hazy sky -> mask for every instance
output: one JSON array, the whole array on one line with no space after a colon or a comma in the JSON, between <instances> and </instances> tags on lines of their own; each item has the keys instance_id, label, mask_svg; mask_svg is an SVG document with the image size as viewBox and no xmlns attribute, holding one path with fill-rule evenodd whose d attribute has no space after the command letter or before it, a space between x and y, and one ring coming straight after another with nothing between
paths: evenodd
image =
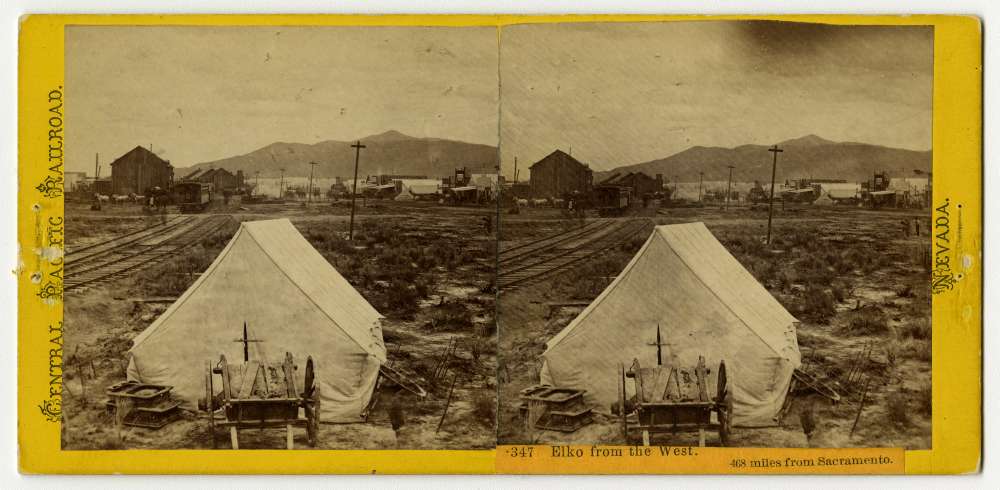
<instances>
[{"instance_id":1,"label":"hazy sky","mask_svg":"<svg viewBox=\"0 0 1000 490\"><path fill-rule=\"evenodd\" d=\"M499 116L502 162L508 173L516 155L523 169L558 147L598 169L662 158L693 145L730 147L748 143L767 144L812 133L837 141L857 141L920 150L931 148L932 32L931 27L833 26L786 23L713 22L533 25L507 26L502 31L498 89L498 52L496 28L387 27L67 27L67 169L93 171L94 152L100 152L103 166L138 144L147 145L179 167L246 153L276 141L310 143L331 139L349 140L394 129L407 134L497 145Z\"/></svg>"},{"instance_id":2,"label":"hazy sky","mask_svg":"<svg viewBox=\"0 0 1000 490\"><path fill-rule=\"evenodd\" d=\"M767 22L714 22L534 25L512 26L501 31L501 156L508 173L515 155L522 169L559 147L598 170L665 157L694 145L731 147L749 143L768 144L812 133L836 141L855 141L919 150L931 149L933 34L932 27L836 26Z\"/></svg>"},{"instance_id":3,"label":"hazy sky","mask_svg":"<svg viewBox=\"0 0 1000 490\"><path fill-rule=\"evenodd\" d=\"M94 152L101 153L102 175L109 175L108 163L137 145L149 146L178 167L243 154L277 141L311 143L326 140L350 140L393 129L415 137L430 136L496 145L498 138L497 32L495 28L345 27L68 27L66 36L67 120L67 170L93 172Z\"/></svg>"}]
</instances>

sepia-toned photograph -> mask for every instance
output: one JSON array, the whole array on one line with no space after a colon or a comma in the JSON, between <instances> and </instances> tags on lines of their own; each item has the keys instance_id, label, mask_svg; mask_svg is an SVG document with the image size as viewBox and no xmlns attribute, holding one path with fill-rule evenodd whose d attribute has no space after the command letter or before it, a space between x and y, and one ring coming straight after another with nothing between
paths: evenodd
<instances>
[{"instance_id":1,"label":"sepia-toned photograph","mask_svg":"<svg viewBox=\"0 0 1000 490\"><path fill-rule=\"evenodd\" d=\"M931 447L931 212L933 28L921 26L851 26L769 21L672 22L517 25L502 29L500 59L501 159L508 199L501 199L501 231L497 263L499 346L498 444L727 446L744 447L900 447L925 450Z\"/></svg>"},{"instance_id":2,"label":"sepia-toned photograph","mask_svg":"<svg viewBox=\"0 0 1000 490\"><path fill-rule=\"evenodd\" d=\"M834 25L771 21L688 21L449 27L258 27L67 26L65 208L63 449L490 449L499 444L931 448L931 295L946 284L931 281L933 26Z\"/></svg>"},{"instance_id":3,"label":"sepia-toned photograph","mask_svg":"<svg viewBox=\"0 0 1000 490\"><path fill-rule=\"evenodd\" d=\"M71 26L66 28L66 173L65 341L62 449L488 449L495 446L496 374L495 270L496 208L502 181L498 171L497 28Z\"/></svg>"}]
</instances>

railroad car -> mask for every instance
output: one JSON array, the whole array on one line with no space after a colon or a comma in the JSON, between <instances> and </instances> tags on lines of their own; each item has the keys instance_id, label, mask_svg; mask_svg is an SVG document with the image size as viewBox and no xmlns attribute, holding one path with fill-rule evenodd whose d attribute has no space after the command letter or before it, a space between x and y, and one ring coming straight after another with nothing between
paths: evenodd
<instances>
[{"instance_id":1,"label":"railroad car","mask_svg":"<svg viewBox=\"0 0 1000 490\"><path fill-rule=\"evenodd\" d=\"M200 212L205 210L212 200L214 189L212 183L192 182L180 182L173 186L175 201L178 205L182 213Z\"/></svg>"},{"instance_id":2,"label":"railroad car","mask_svg":"<svg viewBox=\"0 0 1000 490\"><path fill-rule=\"evenodd\" d=\"M630 188L617 186L598 186L592 191L593 197L593 203L600 216L614 216L623 215L631 205L633 197Z\"/></svg>"}]
</instances>

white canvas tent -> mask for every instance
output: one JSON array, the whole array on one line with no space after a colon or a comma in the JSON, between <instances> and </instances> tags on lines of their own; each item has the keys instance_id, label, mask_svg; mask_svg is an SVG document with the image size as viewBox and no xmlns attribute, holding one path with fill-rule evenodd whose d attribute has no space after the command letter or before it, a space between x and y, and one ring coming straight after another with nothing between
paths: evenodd
<instances>
[{"instance_id":1,"label":"white canvas tent","mask_svg":"<svg viewBox=\"0 0 1000 490\"><path fill-rule=\"evenodd\" d=\"M657 226L641 249L614 281L578 316L548 343L543 355L541 383L587 390L587 399L597 410L606 411L618 397L618 364L630 365L634 358L648 368L656 365L656 329L660 327L664 344L662 353L663 365L695 366L703 355L712 371L709 377L709 393L714 393L719 361L725 361L734 399L734 423L744 425L768 424L780 410L786 395L793 371L801 363L796 336L797 320L780 305L721 244L702 223Z\"/></svg>"},{"instance_id":2,"label":"white canvas tent","mask_svg":"<svg viewBox=\"0 0 1000 490\"><path fill-rule=\"evenodd\" d=\"M127 378L143 382L175 386L173 393L192 406L204 395L206 362L216 362L223 353L230 363L243 363L242 328L246 321L250 338L262 341L250 344L250 358L280 365L286 352L292 353L299 368L298 387L303 386L306 357L312 356L321 393L322 420L332 422L357 422L372 394L380 366L386 360L380 322L382 317L305 239L287 219L244 222L229 243L197 281L151 325L134 339Z\"/></svg>"}]
</instances>

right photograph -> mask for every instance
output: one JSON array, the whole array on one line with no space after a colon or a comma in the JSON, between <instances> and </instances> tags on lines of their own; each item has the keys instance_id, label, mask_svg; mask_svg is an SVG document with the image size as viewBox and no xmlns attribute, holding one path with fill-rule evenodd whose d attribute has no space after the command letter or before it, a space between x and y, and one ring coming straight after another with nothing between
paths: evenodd
<instances>
[{"instance_id":1,"label":"right photograph","mask_svg":"<svg viewBox=\"0 0 1000 490\"><path fill-rule=\"evenodd\" d=\"M932 165L933 27L823 24L769 21L675 22L507 25L500 32L500 166L505 182L497 211L498 444L567 444L768 447L931 447L931 296L947 283L932 280Z\"/></svg>"}]
</instances>

